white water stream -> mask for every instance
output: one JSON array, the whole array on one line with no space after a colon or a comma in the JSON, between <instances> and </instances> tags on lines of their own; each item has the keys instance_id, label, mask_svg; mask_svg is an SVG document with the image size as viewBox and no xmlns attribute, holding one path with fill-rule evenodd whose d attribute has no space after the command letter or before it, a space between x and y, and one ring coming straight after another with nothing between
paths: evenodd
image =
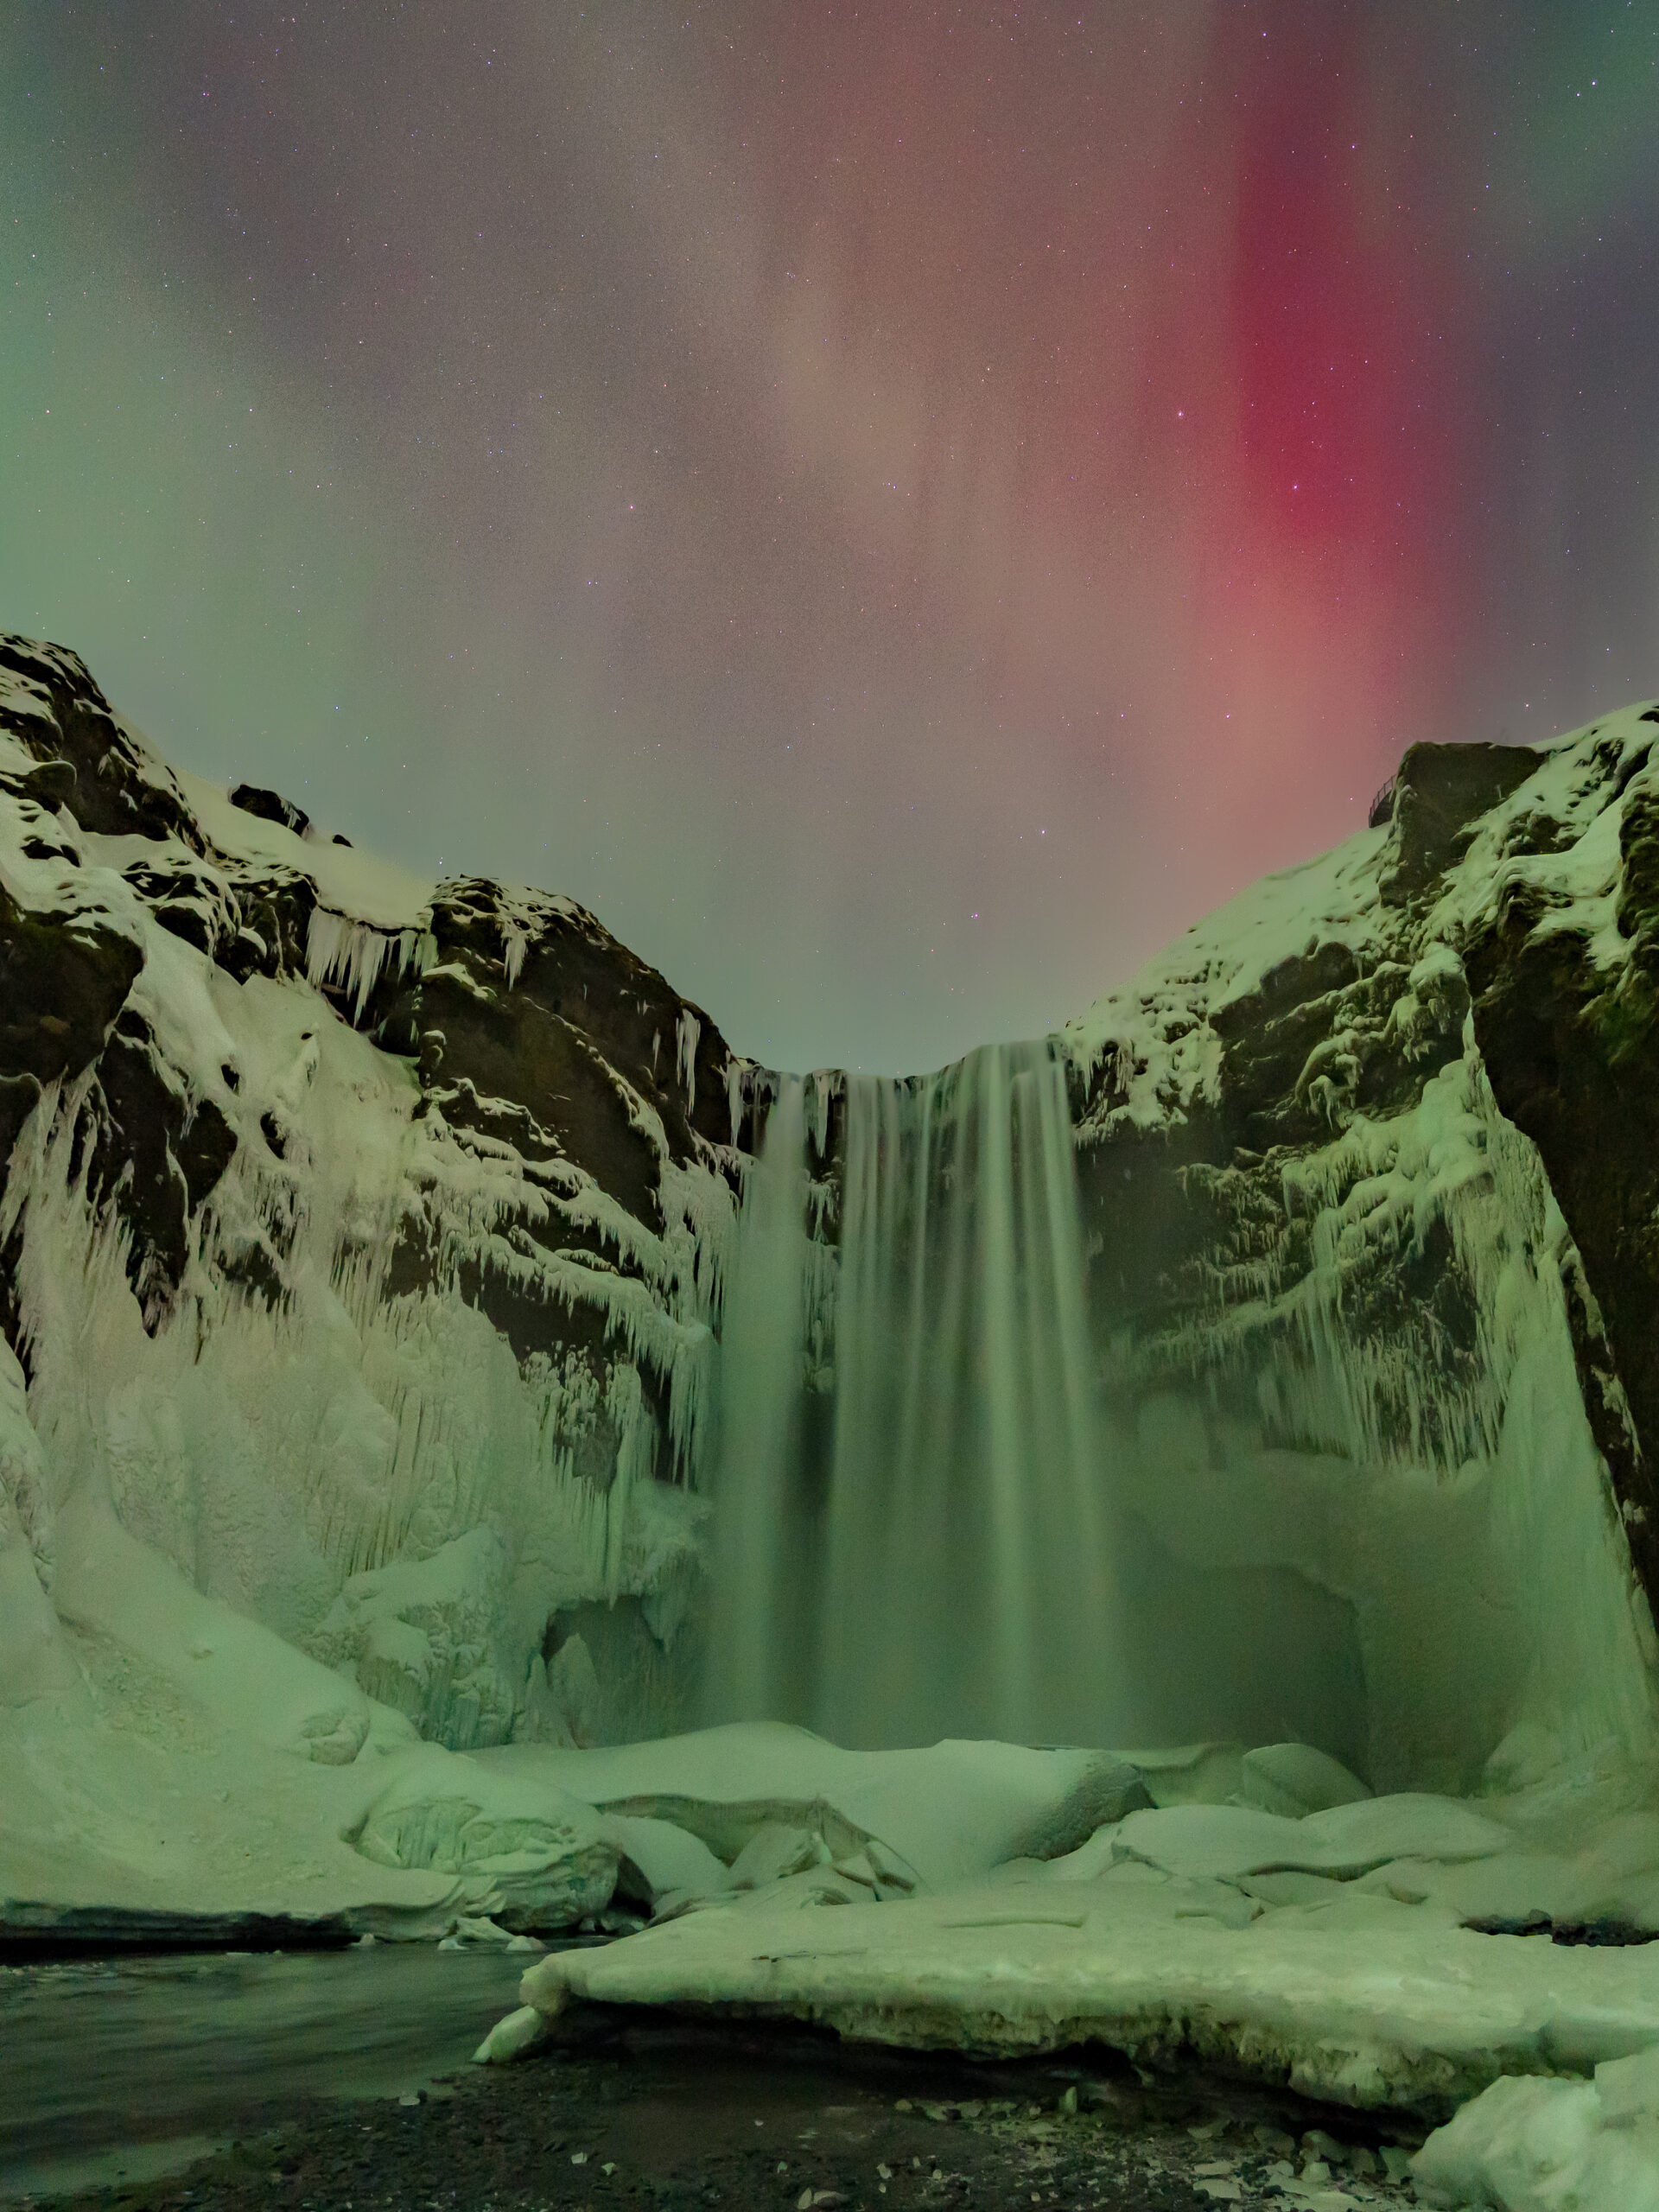
<instances>
[{"instance_id":1,"label":"white water stream","mask_svg":"<svg viewBox=\"0 0 1659 2212\"><path fill-rule=\"evenodd\" d=\"M950 1732L1031 1740L1100 1740L1118 1684L1103 1439L1096 1421L1065 1067L1042 1043L986 1048L925 1079L847 1078L839 1154L839 1220L828 1185L822 1114L809 1135L804 1085L783 1077L743 1209L723 1336L709 1711L716 1716L796 1718L849 1745L918 1742Z\"/></svg>"}]
</instances>

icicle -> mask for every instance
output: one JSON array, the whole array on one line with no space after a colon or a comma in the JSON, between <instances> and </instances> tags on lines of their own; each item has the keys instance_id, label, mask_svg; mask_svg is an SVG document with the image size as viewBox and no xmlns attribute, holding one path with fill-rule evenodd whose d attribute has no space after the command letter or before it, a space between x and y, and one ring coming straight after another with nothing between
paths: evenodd
<instances>
[{"instance_id":1,"label":"icicle","mask_svg":"<svg viewBox=\"0 0 1659 2212\"><path fill-rule=\"evenodd\" d=\"M743 1107L743 1068L735 1058L728 1061L727 1073L727 1087L730 1126L730 1143L734 1149L738 1144Z\"/></svg>"},{"instance_id":2,"label":"icicle","mask_svg":"<svg viewBox=\"0 0 1659 2212\"><path fill-rule=\"evenodd\" d=\"M417 927L391 931L318 906L312 911L308 931L307 977L317 988L329 983L344 988L351 1001L353 1021L359 1020L384 969L397 982L412 965L423 973L435 958L435 944L429 933Z\"/></svg>"},{"instance_id":3,"label":"icicle","mask_svg":"<svg viewBox=\"0 0 1659 2212\"><path fill-rule=\"evenodd\" d=\"M522 969L529 943L529 933L522 925L512 919L503 922L504 956L503 963L506 982L510 989L515 987Z\"/></svg>"},{"instance_id":4,"label":"icicle","mask_svg":"<svg viewBox=\"0 0 1659 2212\"><path fill-rule=\"evenodd\" d=\"M689 1117L694 1109L696 1095L696 1057L700 1036L701 1020L689 1009L683 1009L679 1016L677 1031L678 1070L686 1091L686 1110Z\"/></svg>"},{"instance_id":5,"label":"icicle","mask_svg":"<svg viewBox=\"0 0 1659 2212\"><path fill-rule=\"evenodd\" d=\"M614 1471L605 1497L603 1585L606 1596L613 1599L622 1588L625 1551L630 1501L636 1487L651 1478L655 1459L656 1433L649 1408L645 1400L637 1368L620 1361L613 1366L605 1399L605 1411L617 1437Z\"/></svg>"},{"instance_id":6,"label":"icicle","mask_svg":"<svg viewBox=\"0 0 1659 2212\"><path fill-rule=\"evenodd\" d=\"M821 1161L824 1156L828 1140L830 1100L836 1077L831 1071L817 1071L813 1076L813 1138L815 1153Z\"/></svg>"}]
</instances>

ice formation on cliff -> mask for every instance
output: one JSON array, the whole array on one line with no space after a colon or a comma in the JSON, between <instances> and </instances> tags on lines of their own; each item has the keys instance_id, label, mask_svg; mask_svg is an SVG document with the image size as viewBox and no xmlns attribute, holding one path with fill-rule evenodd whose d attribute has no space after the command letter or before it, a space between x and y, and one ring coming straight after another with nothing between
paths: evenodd
<instances>
[{"instance_id":1,"label":"ice formation on cliff","mask_svg":"<svg viewBox=\"0 0 1659 2212\"><path fill-rule=\"evenodd\" d=\"M671 1136L651 1094L551 1014L651 1172L651 1209L625 1204L572 1147L470 1079L437 1085L378 1034L401 984L446 987L486 1020L554 934L622 991L613 1024L639 1026L660 985L566 899L434 885L254 813L162 766L105 709L71 657L25 647L0 672L0 892L36 932L25 946L62 945L71 990L76 960L105 962L120 1014L90 1063L53 1074L50 1041L73 1028L45 1001L27 1075L7 1083L10 1157L0 1207L10 1330L29 1370L6 1349L0 1545L7 1704L81 1679L74 1577L53 1574L64 1528L96 1509L199 1591L367 1689L435 1741L458 1746L539 1731L568 1739L571 1717L549 1684L580 1676L582 1637L561 1626L626 1599L636 1632L606 1652L612 1676L581 1717L597 1729L669 1722L683 1703L671 1656L695 1576L704 1510L695 1491L741 1158L681 1121ZM132 829L102 826L72 758L92 725ZM540 1317L540 1346L515 1348L484 1310L492 1298ZM670 998L680 1027L679 1083L690 1092L699 1019ZM467 953L480 934L500 945L494 986ZM35 1014L14 974L10 1033ZM318 1758L336 1755L328 1732L306 1738Z\"/></svg>"}]
</instances>

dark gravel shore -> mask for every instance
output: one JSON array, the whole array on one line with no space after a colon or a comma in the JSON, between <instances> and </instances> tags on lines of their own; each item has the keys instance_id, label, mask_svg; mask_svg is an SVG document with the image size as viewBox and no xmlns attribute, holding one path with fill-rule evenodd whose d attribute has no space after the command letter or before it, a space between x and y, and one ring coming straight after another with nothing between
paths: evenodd
<instances>
[{"instance_id":1,"label":"dark gravel shore","mask_svg":"<svg viewBox=\"0 0 1659 2212\"><path fill-rule=\"evenodd\" d=\"M1398 2166L1402 2132L1283 2095L1195 2076L1148 2083L1095 2053L1006 2065L843 2045L813 2031L770 2023L729 2026L589 2011L575 2016L561 2041L506 2067L463 2069L405 2101L309 2102L289 2119L166 2180L51 2200L54 2212L528 2212L528 2208L764 2207L780 2212L898 2212L903 2207L1088 2207L1102 2212L1206 2212L1217 2203L1326 2209L1414 2201L1409 2186L1391 2183L1383 2152Z\"/></svg>"}]
</instances>

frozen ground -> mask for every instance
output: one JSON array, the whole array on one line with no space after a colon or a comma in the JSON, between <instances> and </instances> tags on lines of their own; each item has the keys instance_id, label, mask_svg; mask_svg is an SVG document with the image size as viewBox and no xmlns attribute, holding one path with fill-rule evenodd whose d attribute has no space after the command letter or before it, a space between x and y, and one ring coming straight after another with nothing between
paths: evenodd
<instances>
[{"instance_id":1,"label":"frozen ground","mask_svg":"<svg viewBox=\"0 0 1659 2212\"><path fill-rule=\"evenodd\" d=\"M682 1884L659 1901L659 1923L618 1944L537 1960L481 2056L514 2056L577 2001L807 2021L855 2040L1007 2056L1103 2044L1141 2067L1204 2064L1279 2082L1351 2111L1402 2111L1441 2122L1416 2170L1424 2193L1527 2212L1598 2202L1659 2206L1659 1978L1647 1940L1659 1927L1659 1809L1628 1770L1586 1769L1526 1794L1469 1803L1415 1792L1374 1798L1306 1746L1118 1758L951 1744L916 1753L849 1754L790 1730L730 1728L707 1738L596 1753L493 1753L500 1764L531 1758L574 1796L628 1803L639 1824L700 1830L716 1864L699 1896ZM1090 1831L1071 1848L1068 1820ZM1096 1820L1109 1789L1121 1802Z\"/></svg>"},{"instance_id":2,"label":"frozen ground","mask_svg":"<svg viewBox=\"0 0 1659 2212\"><path fill-rule=\"evenodd\" d=\"M1659 2048L1659 1977L1647 1939L1659 1930L1659 1808L1650 1778L1618 1760L1588 1761L1524 1792L1464 1802L1420 1792L1375 1796L1326 1756L1297 1745L1116 1753L950 1742L912 1751L849 1752L798 1729L762 1723L590 1752L513 1745L466 1756L414 1742L397 1717L371 1711L359 1757L338 1768L251 1734L215 1742L209 1697L168 1707L156 1690L158 1722L143 1737L83 1715L84 1760L34 1760L14 1714L5 1842L9 1896L30 1850L48 1897L161 1912L303 1911L306 1901L411 1936L457 1929L503 1946L502 1923L539 1910L554 1924L623 1908L652 1924L615 1943L537 1958L511 2013L508 1960L493 2055L506 2055L572 2005L788 2019L862 2042L1012 2059L1088 2048L1147 2069L1214 2069L1290 2088L1340 2113L1453 2123L1430 2141L1420 2177L1459 2201L1560 2212L1554 2177L1615 2176L1623 2204L1659 2190L1659 2062L1618 2069ZM250 1655L184 1609L173 1675L191 1661L206 1682L245 1672ZM298 1674L267 1686L288 1726L316 1683L293 1654ZM259 1851L224 1849L256 1817Z\"/></svg>"}]
</instances>

